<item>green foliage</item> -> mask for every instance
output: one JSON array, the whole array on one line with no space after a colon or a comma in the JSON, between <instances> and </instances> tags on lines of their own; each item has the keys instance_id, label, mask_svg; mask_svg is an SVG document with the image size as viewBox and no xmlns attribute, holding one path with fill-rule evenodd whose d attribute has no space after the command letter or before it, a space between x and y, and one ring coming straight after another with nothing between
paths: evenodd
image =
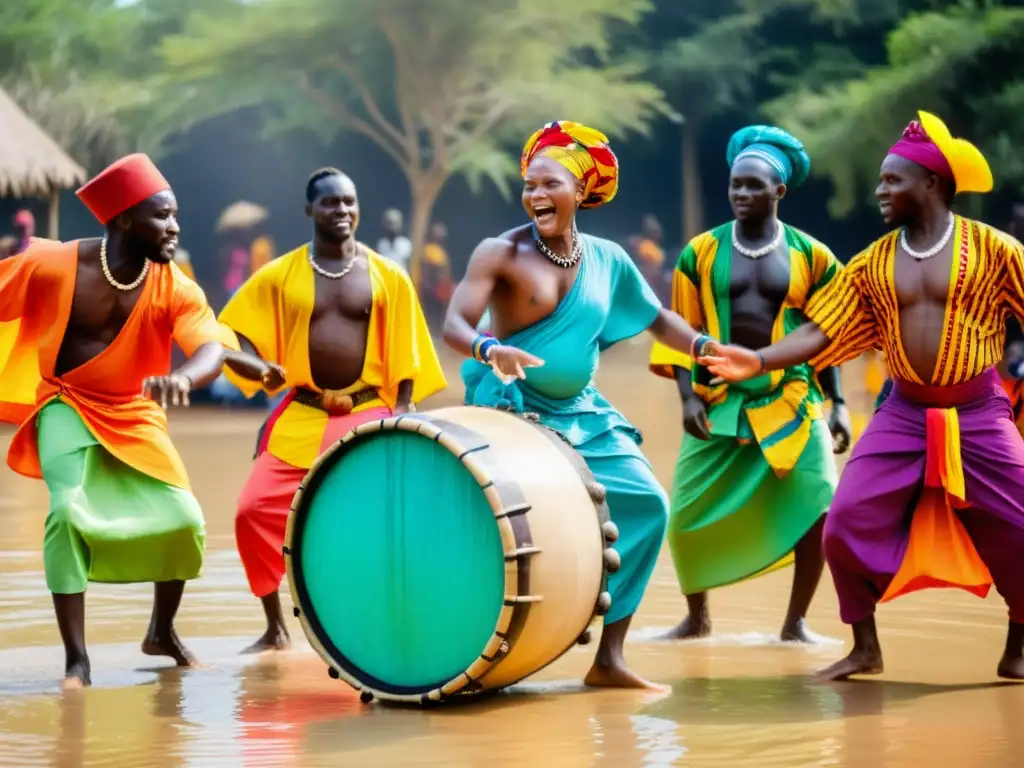
<instances>
[{"instance_id":1,"label":"green foliage","mask_svg":"<svg viewBox=\"0 0 1024 768\"><path fill-rule=\"evenodd\" d=\"M357 132L377 143L415 183L430 176L439 184L452 173L463 174L476 184L486 179L503 186L518 169L517 158L504 148L517 145L544 122L558 118L588 122L613 135L644 130L650 121L666 110L660 90L643 80L638 67L611 61L611 30L618 24L635 24L648 9L648 0L581 0L567 5L540 0L350 0L341 6L334 0L266 0L220 13L193 13L183 34L166 37L159 50L167 73L162 86L182 108L187 125L245 106L261 106L269 133L305 130L326 141L345 129Z\"/></svg>"},{"instance_id":2,"label":"green foliage","mask_svg":"<svg viewBox=\"0 0 1024 768\"><path fill-rule=\"evenodd\" d=\"M183 19L190 9L223 7L233 0L147 0L130 4L107 0L18 0L0 4L0 83L16 102L79 162L94 171L119 156L137 149L159 153L166 139L180 129L175 104L157 87L160 62L150 51L164 35L181 30Z\"/></svg>"},{"instance_id":3,"label":"green foliage","mask_svg":"<svg viewBox=\"0 0 1024 768\"><path fill-rule=\"evenodd\" d=\"M1024 180L1024 165L1014 150L1024 139L1024 130L1019 125L1019 108L1024 105L1024 81L1014 77L1017 57L1012 53L1024 45L1024 9L989 3L984 7L959 3L940 11L919 12L905 17L887 38L887 63L846 82L823 88L799 87L765 107L766 114L801 137L814 159L814 173L831 178L835 194L829 206L836 217L849 213L874 188L879 163L906 123L915 118L917 109L925 109L945 117L955 135L959 126L967 128L994 166L997 184L1021 184Z\"/></svg>"}]
</instances>

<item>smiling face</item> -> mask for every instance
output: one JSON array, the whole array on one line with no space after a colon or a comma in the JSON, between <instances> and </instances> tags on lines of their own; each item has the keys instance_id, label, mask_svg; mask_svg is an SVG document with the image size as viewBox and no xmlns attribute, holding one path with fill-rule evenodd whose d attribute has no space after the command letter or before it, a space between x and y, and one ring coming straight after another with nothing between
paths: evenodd
<instances>
[{"instance_id":1,"label":"smiling face","mask_svg":"<svg viewBox=\"0 0 1024 768\"><path fill-rule=\"evenodd\" d=\"M522 200L524 208L535 224L541 236L547 238L563 235L571 229L573 219L582 197L581 184L572 173L558 162L541 154L531 162L524 177Z\"/></svg>"},{"instance_id":2,"label":"smiling face","mask_svg":"<svg viewBox=\"0 0 1024 768\"><path fill-rule=\"evenodd\" d=\"M359 207L355 185L349 177L339 174L332 174L319 179L314 186L314 200L306 206L306 214L312 218L317 237L328 242L341 243L354 236L359 220Z\"/></svg>"},{"instance_id":3,"label":"smiling face","mask_svg":"<svg viewBox=\"0 0 1024 768\"><path fill-rule=\"evenodd\" d=\"M901 226L918 217L930 194L938 194L940 181L937 176L918 164L897 155L887 155L881 166L876 194L880 212L885 223L891 226Z\"/></svg>"},{"instance_id":4,"label":"smiling face","mask_svg":"<svg viewBox=\"0 0 1024 768\"><path fill-rule=\"evenodd\" d=\"M114 224L121 232L130 253L141 254L151 261L159 263L168 263L173 260L177 248L180 231L177 219L178 215L178 206L176 198L170 189L158 193L140 203L115 219Z\"/></svg>"},{"instance_id":5,"label":"smiling face","mask_svg":"<svg viewBox=\"0 0 1024 768\"><path fill-rule=\"evenodd\" d=\"M730 170L729 199L734 217L738 220L762 221L767 218L774 212L776 203L784 197L787 188L781 181L776 171L766 162L755 157L744 157L737 161Z\"/></svg>"}]
</instances>

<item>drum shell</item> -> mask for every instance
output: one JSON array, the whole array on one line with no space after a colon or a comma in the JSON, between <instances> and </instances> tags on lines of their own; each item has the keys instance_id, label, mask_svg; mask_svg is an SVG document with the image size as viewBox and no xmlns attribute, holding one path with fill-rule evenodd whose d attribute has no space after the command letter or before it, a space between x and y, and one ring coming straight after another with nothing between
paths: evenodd
<instances>
[{"instance_id":1,"label":"drum shell","mask_svg":"<svg viewBox=\"0 0 1024 768\"><path fill-rule=\"evenodd\" d=\"M491 409L463 406L392 418L362 425L326 451L310 471L295 497L286 539L286 560L291 590L304 629L312 645L341 677L357 688L391 700L439 699L445 696L500 688L524 679L564 654L589 625L605 581L603 521L607 520L607 506L594 502L587 481L593 481L582 458L551 431L518 416ZM328 457L364 439L387 439L377 433L390 430L414 431L459 456L465 469L472 473L492 507L505 553L505 599L493 635L469 669L438 689L414 695L390 693L380 682L372 684L362 674L326 652L306 619L310 606L304 606L295 576L296 558L292 551L296 516L301 514L303 491L321 467L333 466Z\"/></svg>"}]
</instances>

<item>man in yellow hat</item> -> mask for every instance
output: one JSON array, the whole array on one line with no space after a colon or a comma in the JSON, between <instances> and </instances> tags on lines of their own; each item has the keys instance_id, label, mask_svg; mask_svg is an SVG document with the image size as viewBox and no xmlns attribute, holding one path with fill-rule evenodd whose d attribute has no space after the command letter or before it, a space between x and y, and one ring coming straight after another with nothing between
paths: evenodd
<instances>
[{"instance_id":1,"label":"man in yellow hat","mask_svg":"<svg viewBox=\"0 0 1024 768\"><path fill-rule=\"evenodd\" d=\"M991 169L978 149L963 139L954 139L939 118L921 111L883 161L876 194L884 221L897 227L853 259L838 279L816 295L804 310L811 322L772 345L757 351L713 343L713 352L699 360L713 373L733 382L808 361L818 369L841 364L872 348L883 349L894 386L858 443L840 481L824 529L824 548L838 593L842 620L853 627L853 652L821 673L828 681L883 671L883 661L874 620L875 604L926 587L958 587L984 597L993 583L1010 608L1008 636L997 674L1008 679L1024 680L1024 442L1013 424L1011 405L995 367L1004 354L1007 315L1024 316L1024 245L990 226L952 214L950 207L955 193L991 191Z\"/></svg>"}]
</instances>

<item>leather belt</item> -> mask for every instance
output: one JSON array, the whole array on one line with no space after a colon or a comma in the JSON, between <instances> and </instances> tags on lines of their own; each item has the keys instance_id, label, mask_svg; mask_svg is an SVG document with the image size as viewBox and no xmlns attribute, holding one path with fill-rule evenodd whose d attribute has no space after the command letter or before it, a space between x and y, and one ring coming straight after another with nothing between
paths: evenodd
<instances>
[{"instance_id":1,"label":"leather belt","mask_svg":"<svg viewBox=\"0 0 1024 768\"><path fill-rule=\"evenodd\" d=\"M294 397L295 402L322 410L331 415L346 415L350 413L357 407L378 398L377 389L369 388L349 393L342 393L337 390L326 390L320 393L304 388L296 387Z\"/></svg>"}]
</instances>

